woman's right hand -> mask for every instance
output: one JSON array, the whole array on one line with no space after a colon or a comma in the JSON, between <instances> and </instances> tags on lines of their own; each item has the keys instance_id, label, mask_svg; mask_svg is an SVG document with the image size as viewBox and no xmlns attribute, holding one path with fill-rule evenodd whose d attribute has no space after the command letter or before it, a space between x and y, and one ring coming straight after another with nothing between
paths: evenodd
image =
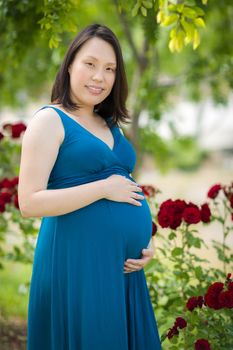
<instances>
[{"instance_id":1,"label":"woman's right hand","mask_svg":"<svg viewBox=\"0 0 233 350\"><path fill-rule=\"evenodd\" d=\"M134 205L139 206L143 205L137 200L142 199L144 199L144 195L142 195L135 192L142 192L142 188L133 181L124 176L116 174L113 174L104 180L105 182L105 198L106 198L113 201L122 202L127 202Z\"/></svg>"}]
</instances>

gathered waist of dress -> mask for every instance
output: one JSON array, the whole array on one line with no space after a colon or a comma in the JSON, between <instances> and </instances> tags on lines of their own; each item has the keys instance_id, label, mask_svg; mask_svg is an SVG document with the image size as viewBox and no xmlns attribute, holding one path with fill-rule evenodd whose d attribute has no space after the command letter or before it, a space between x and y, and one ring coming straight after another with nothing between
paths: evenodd
<instances>
[{"instance_id":1,"label":"gathered waist of dress","mask_svg":"<svg viewBox=\"0 0 233 350\"><path fill-rule=\"evenodd\" d=\"M49 180L48 184L47 189L53 189L66 188L76 186L87 183L99 180L104 179L114 174L116 174L124 176L135 182L136 181L132 178L127 170L122 168L115 168L111 168L102 170L99 172L86 174L81 177L76 176L64 177L57 177Z\"/></svg>"}]
</instances>

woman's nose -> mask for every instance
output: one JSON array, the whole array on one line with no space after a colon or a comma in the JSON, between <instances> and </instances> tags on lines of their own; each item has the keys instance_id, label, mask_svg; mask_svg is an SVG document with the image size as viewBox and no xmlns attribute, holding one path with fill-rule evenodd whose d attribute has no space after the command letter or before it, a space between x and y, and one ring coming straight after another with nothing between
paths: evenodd
<instances>
[{"instance_id":1,"label":"woman's nose","mask_svg":"<svg viewBox=\"0 0 233 350\"><path fill-rule=\"evenodd\" d=\"M94 80L102 81L103 79L103 74L101 70L100 70L98 71L97 71L94 73L92 79L93 77L93 81Z\"/></svg>"}]
</instances>

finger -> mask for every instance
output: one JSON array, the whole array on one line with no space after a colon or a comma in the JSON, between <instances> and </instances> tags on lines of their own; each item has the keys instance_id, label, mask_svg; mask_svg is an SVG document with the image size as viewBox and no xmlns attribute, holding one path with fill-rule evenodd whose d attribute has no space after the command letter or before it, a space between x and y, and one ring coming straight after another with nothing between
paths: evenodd
<instances>
[{"instance_id":1,"label":"finger","mask_svg":"<svg viewBox=\"0 0 233 350\"><path fill-rule=\"evenodd\" d=\"M128 268L136 269L140 269L145 265L143 264L138 264L140 263L135 264L131 263L125 263L125 266Z\"/></svg>"},{"instance_id":2,"label":"finger","mask_svg":"<svg viewBox=\"0 0 233 350\"><path fill-rule=\"evenodd\" d=\"M140 199L144 199L144 195L136 194L138 193L133 192L132 196L133 194L133 198Z\"/></svg>"},{"instance_id":3,"label":"finger","mask_svg":"<svg viewBox=\"0 0 233 350\"><path fill-rule=\"evenodd\" d=\"M124 268L124 273L129 273L134 271L132 269Z\"/></svg>"},{"instance_id":4,"label":"finger","mask_svg":"<svg viewBox=\"0 0 233 350\"><path fill-rule=\"evenodd\" d=\"M128 203L138 206L142 206L141 202L140 202L136 200L131 197L128 202Z\"/></svg>"},{"instance_id":5,"label":"finger","mask_svg":"<svg viewBox=\"0 0 233 350\"><path fill-rule=\"evenodd\" d=\"M151 257L146 257L142 259L139 259L135 262L131 263L133 262L129 262L127 261L125 262L125 266L132 268L144 268L144 267L151 259Z\"/></svg>"},{"instance_id":6,"label":"finger","mask_svg":"<svg viewBox=\"0 0 233 350\"><path fill-rule=\"evenodd\" d=\"M128 269L124 270L125 272L123 273L130 273L139 271L141 269Z\"/></svg>"},{"instance_id":7,"label":"finger","mask_svg":"<svg viewBox=\"0 0 233 350\"><path fill-rule=\"evenodd\" d=\"M144 259L140 258L142 259L128 259L127 258L126 263L138 264L140 264L138 265L143 264Z\"/></svg>"},{"instance_id":8,"label":"finger","mask_svg":"<svg viewBox=\"0 0 233 350\"><path fill-rule=\"evenodd\" d=\"M142 191L141 187L136 185L132 185L132 189L133 191L142 192Z\"/></svg>"}]
</instances>

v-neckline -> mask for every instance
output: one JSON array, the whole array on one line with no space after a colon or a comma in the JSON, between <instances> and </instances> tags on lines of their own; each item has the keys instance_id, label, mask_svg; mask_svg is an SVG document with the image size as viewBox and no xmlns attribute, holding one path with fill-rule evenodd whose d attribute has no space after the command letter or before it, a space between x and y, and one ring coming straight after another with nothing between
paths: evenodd
<instances>
[{"instance_id":1,"label":"v-neckline","mask_svg":"<svg viewBox=\"0 0 233 350\"><path fill-rule=\"evenodd\" d=\"M103 144L112 152L113 152L115 148L116 142L114 134L115 133L111 130L115 127L113 126L112 128L108 127L112 135L113 139L113 146L112 148L105 142L100 138L88 130L88 129L81 125L81 124L71 117L66 113L62 110L56 107L52 106L47 106L53 108L61 112L72 121L76 124L82 129L90 135L101 142Z\"/></svg>"}]
</instances>

